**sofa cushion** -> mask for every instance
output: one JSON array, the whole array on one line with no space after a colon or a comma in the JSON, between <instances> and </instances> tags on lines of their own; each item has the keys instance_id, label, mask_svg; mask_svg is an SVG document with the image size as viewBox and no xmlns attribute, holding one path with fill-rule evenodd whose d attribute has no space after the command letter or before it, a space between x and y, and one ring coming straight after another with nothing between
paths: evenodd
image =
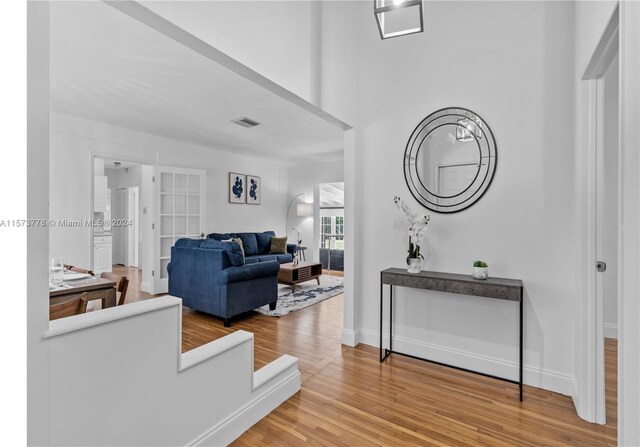
<instances>
[{"instance_id":1,"label":"sofa cushion","mask_svg":"<svg viewBox=\"0 0 640 447\"><path fill-rule=\"evenodd\" d=\"M271 237L271 243L270 254L287 254L287 237L285 236L283 237Z\"/></svg>"},{"instance_id":2,"label":"sofa cushion","mask_svg":"<svg viewBox=\"0 0 640 447\"><path fill-rule=\"evenodd\" d=\"M276 254L278 262L282 264L285 263L289 263L293 261L293 255L289 253L285 254L281 254L277 255Z\"/></svg>"},{"instance_id":3,"label":"sofa cushion","mask_svg":"<svg viewBox=\"0 0 640 447\"><path fill-rule=\"evenodd\" d=\"M214 239L219 241L231 239L236 236L235 235L230 233L212 233L207 235L208 240L209 239Z\"/></svg>"},{"instance_id":4,"label":"sofa cushion","mask_svg":"<svg viewBox=\"0 0 640 447\"><path fill-rule=\"evenodd\" d=\"M267 232L263 233L255 233L258 249L258 255L264 255L269 254L271 242L272 232Z\"/></svg>"},{"instance_id":5,"label":"sofa cushion","mask_svg":"<svg viewBox=\"0 0 640 447\"><path fill-rule=\"evenodd\" d=\"M277 256L279 255L272 254L269 254L265 255L261 255L257 256L257 258L259 262L263 262L275 260L277 261L278 260Z\"/></svg>"},{"instance_id":6,"label":"sofa cushion","mask_svg":"<svg viewBox=\"0 0 640 447\"><path fill-rule=\"evenodd\" d=\"M245 264L244 256L241 248L238 243L234 242L223 242L213 239L202 241L200 248L207 249L217 249L225 251L230 262L232 266L241 266Z\"/></svg>"},{"instance_id":7,"label":"sofa cushion","mask_svg":"<svg viewBox=\"0 0 640 447\"><path fill-rule=\"evenodd\" d=\"M200 239L181 238L176 241L174 245L176 247L195 248L199 248L204 240Z\"/></svg>"},{"instance_id":8,"label":"sofa cushion","mask_svg":"<svg viewBox=\"0 0 640 447\"><path fill-rule=\"evenodd\" d=\"M259 260L259 256L246 256L245 259L245 264L252 264L260 262Z\"/></svg>"},{"instance_id":9,"label":"sofa cushion","mask_svg":"<svg viewBox=\"0 0 640 447\"><path fill-rule=\"evenodd\" d=\"M259 254L257 241L255 233L238 233L237 236L242 239L244 251L246 256L253 256Z\"/></svg>"}]
</instances>

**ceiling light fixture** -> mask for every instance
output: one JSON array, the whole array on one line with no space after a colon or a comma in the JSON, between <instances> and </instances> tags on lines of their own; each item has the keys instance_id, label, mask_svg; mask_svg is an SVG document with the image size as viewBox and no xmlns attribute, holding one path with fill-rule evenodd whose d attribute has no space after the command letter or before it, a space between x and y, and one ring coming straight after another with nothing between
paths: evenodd
<instances>
[{"instance_id":1,"label":"ceiling light fixture","mask_svg":"<svg viewBox=\"0 0 640 447\"><path fill-rule=\"evenodd\" d=\"M424 28L423 21L422 0L374 0L374 11L381 39L396 37L423 32Z\"/></svg>"}]
</instances>

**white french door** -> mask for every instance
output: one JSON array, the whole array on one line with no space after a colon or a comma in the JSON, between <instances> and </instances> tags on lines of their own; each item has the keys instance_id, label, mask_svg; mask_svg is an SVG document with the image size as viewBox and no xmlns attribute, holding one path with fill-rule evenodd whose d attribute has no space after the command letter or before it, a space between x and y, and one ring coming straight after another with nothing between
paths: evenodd
<instances>
[{"instance_id":1,"label":"white french door","mask_svg":"<svg viewBox=\"0 0 640 447\"><path fill-rule=\"evenodd\" d=\"M199 238L205 233L206 171L202 170L162 166L157 166L155 172L154 188L155 212L154 230L155 238L154 248L153 294L168 293L168 276L167 267L171 258L171 248L178 239L186 237L193 238Z\"/></svg>"}]
</instances>

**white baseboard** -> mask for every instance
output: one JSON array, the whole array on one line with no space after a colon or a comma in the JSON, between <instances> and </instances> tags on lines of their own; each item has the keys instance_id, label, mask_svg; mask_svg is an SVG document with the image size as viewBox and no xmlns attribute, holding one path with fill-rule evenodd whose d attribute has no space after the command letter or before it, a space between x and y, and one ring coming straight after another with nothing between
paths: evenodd
<instances>
[{"instance_id":1,"label":"white baseboard","mask_svg":"<svg viewBox=\"0 0 640 447\"><path fill-rule=\"evenodd\" d=\"M444 363L482 372L500 377L510 378L517 380L519 371L517 361L507 361L502 359L481 355L415 340L394 336L394 350ZM543 370L525 365L523 369L523 380L525 384L571 396L575 393L574 388L574 377L566 374L548 370ZM374 347L379 347L379 332L361 329L355 332L355 340ZM384 336L383 341L388 347L388 336Z\"/></svg>"},{"instance_id":2,"label":"white baseboard","mask_svg":"<svg viewBox=\"0 0 640 447\"><path fill-rule=\"evenodd\" d=\"M140 288L141 291L147 293L151 293L151 290L150 283L146 282L142 282Z\"/></svg>"},{"instance_id":3,"label":"white baseboard","mask_svg":"<svg viewBox=\"0 0 640 447\"><path fill-rule=\"evenodd\" d=\"M607 338L618 339L618 325L614 324L605 323L604 326L604 336Z\"/></svg>"},{"instance_id":4,"label":"white baseboard","mask_svg":"<svg viewBox=\"0 0 640 447\"><path fill-rule=\"evenodd\" d=\"M360 342L359 339L358 332L360 331L355 331L343 329L341 339L341 343L347 346L354 347Z\"/></svg>"},{"instance_id":5,"label":"white baseboard","mask_svg":"<svg viewBox=\"0 0 640 447\"><path fill-rule=\"evenodd\" d=\"M572 391L571 396L577 415L583 419L585 419L581 414L582 407L581 406L580 395L578 391L578 387L577 380L575 380L575 377L572 381Z\"/></svg>"},{"instance_id":6,"label":"white baseboard","mask_svg":"<svg viewBox=\"0 0 640 447\"><path fill-rule=\"evenodd\" d=\"M300 385L301 379L299 371L297 370L279 382L237 411L225 420L208 430L189 444L187 445L192 447L209 446L214 447L226 446L230 444L246 431L280 405L300 390Z\"/></svg>"}]
</instances>

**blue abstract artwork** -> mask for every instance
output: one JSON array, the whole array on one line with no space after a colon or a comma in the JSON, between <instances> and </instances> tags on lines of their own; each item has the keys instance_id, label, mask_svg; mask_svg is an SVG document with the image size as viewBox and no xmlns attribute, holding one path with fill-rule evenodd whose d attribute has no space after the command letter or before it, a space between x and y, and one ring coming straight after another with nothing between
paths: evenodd
<instances>
[{"instance_id":1,"label":"blue abstract artwork","mask_svg":"<svg viewBox=\"0 0 640 447\"><path fill-rule=\"evenodd\" d=\"M260 177L247 175L247 185L248 189L247 194L247 204L260 204L261 196L261 181Z\"/></svg>"},{"instance_id":2,"label":"blue abstract artwork","mask_svg":"<svg viewBox=\"0 0 640 447\"><path fill-rule=\"evenodd\" d=\"M246 194L245 183L245 175L234 173L229 173L229 203L244 203Z\"/></svg>"}]
</instances>

